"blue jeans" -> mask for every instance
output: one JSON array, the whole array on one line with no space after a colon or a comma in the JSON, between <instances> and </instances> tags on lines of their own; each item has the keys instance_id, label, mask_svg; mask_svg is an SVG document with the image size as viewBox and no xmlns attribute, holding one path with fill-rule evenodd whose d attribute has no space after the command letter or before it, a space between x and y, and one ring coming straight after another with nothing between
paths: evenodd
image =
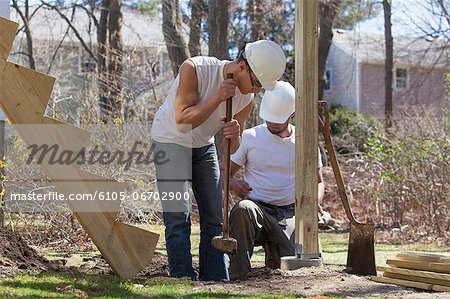
<instances>
[{"instance_id":1,"label":"blue jeans","mask_svg":"<svg viewBox=\"0 0 450 299\"><path fill-rule=\"evenodd\" d=\"M152 141L155 145L154 154L161 150L165 155L165 163L155 163L158 187L160 196L165 192L188 194L188 183L191 182L194 195L198 205L200 220L200 238L199 255L200 263L199 280L212 280L217 281L229 279L224 254L216 250L212 245L212 238L222 234L222 194L220 180L220 173L216 149L214 144L199 148L188 148L175 144ZM161 200L165 227L165 235L169 266L169 272L172 277L189 277L196 280L196 274L192 266L192 260L190 238L191 229L190 212L191 203L182 196L183 200Z\"/></svg>"}]
</instances>

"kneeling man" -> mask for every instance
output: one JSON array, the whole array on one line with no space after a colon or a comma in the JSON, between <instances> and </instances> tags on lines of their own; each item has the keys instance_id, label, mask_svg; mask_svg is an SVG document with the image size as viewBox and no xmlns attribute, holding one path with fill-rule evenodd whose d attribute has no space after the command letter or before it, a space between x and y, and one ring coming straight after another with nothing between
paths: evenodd
<instances>
[{"instance_id":1,"label":"kneeling man","mask_svg":"<svg viewBox=\"0 0 450 299\"><path fill-rule=\"evenodd\" d=\"M262 245L265 252L265 262L266 266L274 269L280 267L280 257L285 256L291 256L295 254L294 246L295 210L295 127L289 122L295 111L295 89L290 83L278 81L273 91L266 91L262 100L259 115L266 123L243 131L241 145L231 158L231 172L232 178L240 168L244 167L243 179L231 178L230 183L230 189L243 199L234 206L230 215L230 236L238 241L237 254L231 257L229 270L231 279L245 278L251 270L250 260L255 245ZM319 203L322 201L324 193L321 168L323 164L319 153L318 165ZM324 212L319 205L319 214Z\"/></svg>"}]
</instances>

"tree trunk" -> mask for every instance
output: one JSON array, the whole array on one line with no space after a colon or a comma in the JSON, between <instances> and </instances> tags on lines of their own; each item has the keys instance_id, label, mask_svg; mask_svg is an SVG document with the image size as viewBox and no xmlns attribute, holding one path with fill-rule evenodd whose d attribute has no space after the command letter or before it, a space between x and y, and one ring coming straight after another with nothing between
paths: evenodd
<instances>
[{"instance_id":1,"label":"tree trunk","mask_svg":"<svg viewBox=\"0 0 450 299\"><path fill-rule=\"evenodd\" d=\"M13 6L22 20L24 24L24 31L26 38L26 42L27 56L29 64L29 68L35 70L36 68L34 56L33 45L33 41L31 33L31 30L29 26L29 19L30 17L28 0L25 0L23 10L24 8L24 11L20 10L23 8L18 6L17 0L13 0L12 3Z\"/></svg>"},{"instance_id":2,"label":"tree trunk","mask_svg":"<svg viewBox=\"0 0 450 299\"><path fill-rule=\"evenodd\" d=\"M172 68L174 76L175 77L178 73L179 68L184 61L189 57L188 49L180 33L181 23L179 13L180 13L178 0L162 0L163 24L163 33L169 56L172 64Z\"/></svg>"},{"instance_id":3,"label":"tree trunk","mask_svg":"<svg viewBox=\"0 0 450 299\"><path fill-rule=\"evenodd\" d=\"M209 48L209 56L214 56L220 59L229 59L228 49L229 45L228 31L229 17L229 0L225 0L221 1L217 0L209 0L208 28L209 40L208 44ZM224 153L223 130L220 130L215 136L215 143L219 159L220 161L222 158Z\"/></svg>"},{"instance_id":4,"label":"tree trunk","mask_svg":"<svg viewBox=\"0 0 450 299\"><path fill-rule=\"evenodd\" d=\"M383 5L385 25L385 49L386 53L385 66L385 129L387 130L392 127L393 105L393 39L392 34L391 11L391 0L383 0Z\"/></svg>"},{"instance_id":5,"label":"tree trunk","mask_svg":"<svg viewBox=\"0 0 450 299\"><path fill-rule=\"evenodd\" d=\"M190 56L192 57L201 55L200 34L201 36L201 26L203 11L203 0L192 0L191 3L192 9L192 13L190 21L190 27L189 46Z\"/></svg>"},{"instance_id":6,"label":"tree trunk","mask_svg":"<svg viewBox=\"0 0 450 299\"><path fill-rule=\"evenodd\" d=\"M122 0L111 0L108 26L109 34L109 44L108 67L109 81L108 79L109 87L109 101L112 106L110 112L113 119L122 118L122 103L120 95L122 88L122 80L121 78L123 70L122 60L123 56L123 50L121 30L122 24L122 11L121 13Z\"/></svg>"},{"instance_id":7,"label":"tree trunk","mask_svg":"<svg viewBox=\"0 0 450 299\"><path fill-rule=\"evenodd\" d=\"M264 38L264 33L261 27L263 20L263 11L264 1L260 0L249 0L248 3L248 7L249 21L251 28L251 37L252 41L255 41Z\"/></svg>"},{"instance_id":8,"label":"tree trunk","mask_svg":"<svg viewBox=\"0 0 450 299\"><path fill-rule=\"evenodd\" d=\"M98 48L97 59L97 81L99 93L99 101L100 111L101 115L107 115L110 107L108 99L108 77L107 58L108 54L107 39L108 22L110 5L110 0L103 0L100 9L100 17L99 24L97 30L97 44Z\"/></svg>"},{"instance_id":9,"label":"tree trunk","mask_svg":"<svg viewBox=\"0 0 450 299\"><path fill-rule=\"evenodd\" d=\"M323 98L323 94L326 81L326 65L329 52L332 42L333 34L332 30L333 26L333 22L338 11L340 6L341 0L323 0L319 2L319 18L320 28L319 39L318 62L319 87L318 94L318 98L321 99Z\"/></svg>"},{"instance_id":10,"label":"tree trunk","mask_svg":"<svg viewBox=\"0 0 450 299\"><path fill-rule=\"evenodd\" d=\"M208 30L209 38L209 55L214 56L220 59L228 59L229 55L228 51L229 43L228 27L229 23L229 0L209 0Z\"/></svg>"}]
</instances>

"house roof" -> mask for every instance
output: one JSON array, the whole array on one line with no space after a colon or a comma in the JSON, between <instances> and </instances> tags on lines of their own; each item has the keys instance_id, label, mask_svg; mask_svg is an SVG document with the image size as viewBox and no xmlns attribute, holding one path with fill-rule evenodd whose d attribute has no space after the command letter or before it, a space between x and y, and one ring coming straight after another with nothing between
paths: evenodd
<instances>
[{"instance_id":1,"label":"house roof","mask_svg":"<svg viewBox=\"0 0 450 299\"><path fill-rule=\"evenodd\" d=\"M165 45L164 37L162 31L162 20L161 15L151 15L138 12L124 7L122 10L123 17L122 34L124 45L130 47L136 46L141 47L159 47ZM56 11L43 8L40 8L31 19L30 26L34 40L53 41L59 42L67 30L68 26L66 21L62 19ZM94 24L91 24L91 30L89 30L89 19L86 13L83 9L77 8L73 20L73 25L79 33L83 40L89 43L96 44L96 33ZM68 42L74 41L78 43L78 40L72 29L64 41ZM14 9L11 9L11 19L22 24L21 18ZM63 12L70 19L72 14L72 10L67 10ZM95 14L99 20L99 14L98 10Z\"/></svg>"},{"instance_id":2,"label":"house roof","mask_svg":"<svg viewBox=\"0 0 450 299\"><path fill-rule=\"evenodd\" d=\"M411 65L429 67L441 67L450 68L450 41L446 41L441 39L437 39L430 41L423 38L403 37L394 37L394 64L401 65ZM384 64L385 58L385 41L383 35L353 31L348 31L337 29L333 31L333 44L347 53L347 54L357 58L363 63L374 64Z\"/></svg>"}]
</instances>

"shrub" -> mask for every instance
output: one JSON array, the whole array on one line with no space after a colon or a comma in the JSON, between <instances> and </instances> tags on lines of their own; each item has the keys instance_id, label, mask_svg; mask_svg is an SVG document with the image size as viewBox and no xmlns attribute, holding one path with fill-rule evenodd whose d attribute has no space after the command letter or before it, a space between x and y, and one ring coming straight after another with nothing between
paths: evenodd
<instances>
[{"instance_id":1,"label":"shrub","mask_svg":"<svg viewBox=\"0 0 450 299\"><path fill-rule=\"evenodd\" d=\"M336 150L341 154L347 154L363 152L367 149L364 146L368 138L374 136L378 130L379 131L382 126L376 119L366 116L351 109L332 105L329 110L330 114L330 128Z\"/></svg>"},{"instance_id":2,"label":"shrub","mask_svg":"<svg viewBox=\"0 0 450 299\"><path fill-rule=\"evenodd\" d=\"M372 204L376 206L377 215L375 215L379 223L389 226L400 227L406 224L416 228L420 227L422 232L439 236L445 236L450 229L450 187L449 183L450 167L450 139L448 121L448 109L443 109L443 116L436 118L429 116L423 109L404 119L387 135L379 133L369 138L365 146L367 153L366 157L375 175L375 184L371 186L375 200Z\"/></svg>"}]
</instances>

